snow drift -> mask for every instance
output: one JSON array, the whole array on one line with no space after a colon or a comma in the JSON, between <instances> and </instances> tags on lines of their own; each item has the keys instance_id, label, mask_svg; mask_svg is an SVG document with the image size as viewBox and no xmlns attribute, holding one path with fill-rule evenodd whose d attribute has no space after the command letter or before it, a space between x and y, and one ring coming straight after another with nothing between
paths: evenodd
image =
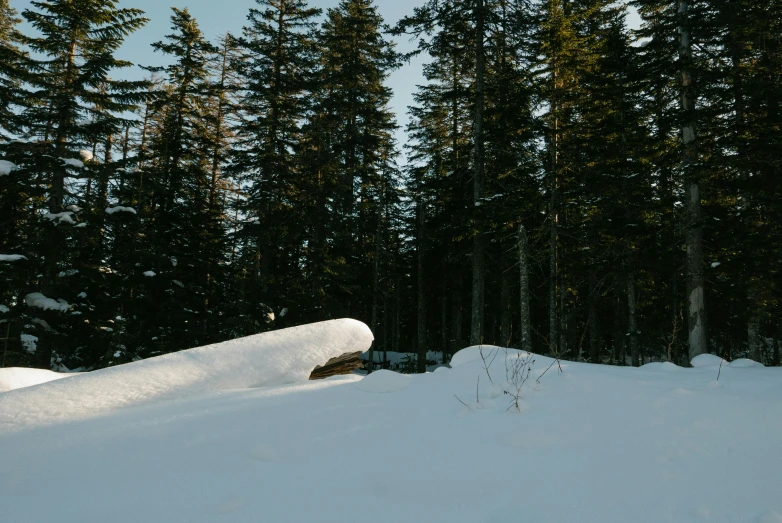
<instances>
[{"instance_id":1,"label":"snow drift","mask_svg":"<svg viewBox=\"0 0 782 523\"><path fill-rule=\"evenodd\" d=\"M215 390L257 387L306 381L314 367L346 352L366 351L374 338L366 324L350 319L340 319L274 331L152 358L136 362L78 375L71 378L7 392L0 394L0 433L29 427L92 417L124 407L160 400L173 399Z\"/></svg>"},{"instance_id":2,"label":"snow drift","mask_svg":"<svg viewBox=\"0 0 782 523\"><path fill-rule=\"evenodd\" d=\"M12 367L10 368L0 368L0 393L21 388L28 387L60 379L73 376L74 374L59 373L43 369L21 368Z\"/></svg>"}]
</instances>

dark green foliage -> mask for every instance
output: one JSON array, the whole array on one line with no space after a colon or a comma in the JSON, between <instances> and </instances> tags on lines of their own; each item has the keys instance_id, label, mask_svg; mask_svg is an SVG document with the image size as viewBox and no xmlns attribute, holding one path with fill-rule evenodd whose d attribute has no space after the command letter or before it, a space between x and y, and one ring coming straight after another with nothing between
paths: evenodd
<instances>
[{"instance_id":1,"label":"dark green foliage","mask_svg":"<svg viewBox=\"0 0 782 523\"><path fill-rule=\"evenodd\" d=\"M124 39L147 22L140 11L93 0L35 2L22 14L37 31L35 38L18 33L16 12L0 0L0 157L9 173L0 177L0 345L4 365L98 368L282 327L348 315L368 323L375 334L374 350L456 352L472 340L506 346L520 343L521 302L529 302L532 350L598 363L633 364L662 359L687 364L688 233L701 228L710 349L732 358L747 355L769 364L779 364L782 155L782 4L741 0L689 0L686 17L668 0L632 0L643 21L639 30L628 30L626 6L604 0L433 0L424 2L389 32L412 37L427 61L409 113L405 164L400 168L387 76L402 62L371 0L343 0L324 13L300 0L257 0L239 37L227 35L210 44L186 9L173 9L170 34L154 45L169 65L151 69L151 81L116 80L117 72L131 65L114 57ZM703 220L690 224L685 190L694 182L700 187ZM519 229L526 234L528 287L520 286ZM686 26L692 37L692 58L681 59L678 28ZM682 129L694 123L696 141L684 143ZM697 102L691 109L679 105L682 91ZM682 68L691 73L692 84L682 89Z\"/></svg>"}]
</instances>

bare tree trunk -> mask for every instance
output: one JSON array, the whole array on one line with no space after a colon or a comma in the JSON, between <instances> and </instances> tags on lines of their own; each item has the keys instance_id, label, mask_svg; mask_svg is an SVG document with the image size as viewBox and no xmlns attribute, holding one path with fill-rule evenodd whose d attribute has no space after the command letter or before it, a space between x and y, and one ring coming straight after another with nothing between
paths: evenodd
<instances>
[{"instance_id":1,"label":"bare tree trunk","mask_svg":"<svg viewBox=\"0 0 782 523\"><path fill-rule=\"evenodd\" d=\"M531 331L530 310L529 287L528 244L526 230L523 224L519 226L519 250L520 284L520 332L521 350L532 351L531 340Z\"/></svg>"},{"instance_id":2,"label":"bare tree trunk","mask_svg":"<svg viewBox=\"0 0 782 523\"><path fill-rule=\"evenodd\" d=\"M772 365L776 366L780 366L780 341L779 343L780 335L780 328L778 324L774 337L773 344L773 358Z\"/></svg>"},{"instance_id":3,"label":"bare tree trunk","mask_svg":"<svg viewBox=\"0 0 782 523\"><path fill-rule=\"evenodd\" d=\"M620 293L622 290L619 285L616 285L616 298L614 310L614 356L617 363L622 366L626 365L625 351L625 347L624 320L623 301Z\"/></svg>"},{"instance_id":4,"label":"bare tree trunk","mask_svg":"<svg viewBox=\"0 0 782 523\"><path fill-rule=\"evenodd\" d=\"M395 320L393 342L393 352L399 352L401 332L401 277L397 276L395 283ZM387 355L384 350L384 361L387 361Z\"/></svg>"},{"instance_id":5,"label":"bare tree trunk","mask_svg":"<svg viewBox=\"0 0 782 523\"><path fill-rule=\"evenodd\" d=\"M759 311L757 307L757 296L753 281L749 282L748 300L750 309L750 313L747 325L747 341L749 358L763 364L763 353L762 355L763 342L760 331L760 322Z\"/></svg>"},{"instance_id":6,"label":"bare tree trunk","mask_svg":"<svg viewBox=\"0 0 782 523\"><path fill-rule=\"evenodd\" d=\"M559 332L559 340L557 348L560 354L565 354L568 349L568 322L569 316L567 308L567 291L566 286L563 284L559 286L560 297L559 295L560 302L559 307L559 324L558 328Z\"/></svg>"},{"instance_id":7,"label":"bare tree trunk","mask_svg":"<svg viewBox=\"0 0 782 523\"><path fill-rule=\"evenodd\" d=\"M375 251L373 273L373 284L371 322L374 339L370 346L368 355L369 359L367 367L368 372L371 373L374 366L374 353L378 338L379 314L379 290L380 268L380 259L382 252L382 234L384 230L385 202L385 192L381 189L379 203L377 211L378 215L375 236Z\"/></svg>"},{"instance_id":8,"label":"bare tree trunk","mask_svg":"<svg viewBox=\"0 0 782 523\"><path fill-rule=\"evenodd\" d=\"M426 373L426 298L424 273L425 251L425 210L423 202L419 201L417 208L418 218L417 281L417 305L418 309L417 320L417 349L418 353L417 362L417 372L422 373Z\"/></svg>"},{"instance_id":9,"label":"bare tree trunk","mask_svg":"<svg viewBox=\"0 0 782 523\"><path fill-rule=\"evenodd\" d=\"M549 240L549 334L548 338L549 348L552 353L557 354L557 341L558 336L557 321L557 253L558 248L557 241L557 215L556 204L558 153L558 122L555 114L553 115L551 143L551 166L549 176L549 205L548 214L550 235Z\"/></svg>"},{"instance_id":10,"label":"bare tree trunk","mask_svg":"<svg viewBox=\"0 0 782 523\"><path fill-rule=\"evenodd\" d=\"M687 193L686 212L686 261L687 275L689 350L690 360L699 354L708 353L708 342L706 326L705 295L703 267L702 225L699 181L694 172L698 159L695 124L695 97L691 73L692 51L689 22L689 0L679 0L679 56L681 65L680 104L682 115L682 127L681 131L683 148L682 164L684 172L684 182Z\"/></svg>"},{"instance_id":11,"label":"bare tree trunk","mask_svg":"<svg viewBox=\"0 0 782 523\"><path fill-rule=\"evenodd\" d=\"M589 281L589 327L590 337L589 339L590 359L592 363L600 363L601 361L598 321L598 313L599 293L597 277L594 269L590 272Z\"/></svg>"},{"instance_id":12,"label":"bare tree trunk","mask_svg":"<svg viewBox=\"0 0 782 523\"><path fill-rule=\"evenodd\" d=\"M463 348L462 328L463 316L463 307L461 291L462 289L462 275L461 270L457 265L454 277L454 286L452 296L452 348L451 353L454 354Z\"/></svg>"},{"instance_id":13,"label":"bare tree trunk","mask_svg":"<svg viewBox=\"0 0 782 523\"><path fill-rule=\"evenodd\" d=\"M473 246L472 267L473 274L471 331L470 338L471 344L476 345L482 342L484 325L485 249L482 226L478 210L483 200L484 170L484 149L483 136L485 65L484 36L484 0L475 0L474 14L476 22L476 84L474 126L474 159L473 188L474 206L473 213L475 217Z\"/></svg>"},{"instance_id":14,"label":"bare tree trunk","mask_svg":"<svg viewBox=\"0 0 782 523\"><path fill-rule=\"evenodd\" d=\"M627 330L629 337L630 349L632 361L632 365L637 367L640 363L640 354L637 333L636 308L636 299L635 276L633 270L627 270L626 279L628 310L628 317Z\"/></svg>"},{"instance_id":15,"label":"bare tree trunk","mask_svg":"<svg viewBox=\"0 0 782 523\"><path fill-rule=\"evenodd\" d=\"M510 347L512 333L511 309L511 289L510 272L507 270L503 272L501 280L500 307L501 311L500 336L500 345L506 347Z\"/></svg>"},{"instance_id":16,"label":"bare tree trunk","mask_svg":"<svg viewBox=\"0 0 782 523\"><path fill-rule=\"evenodd\" d=\"M441 297L441 339L442 361L443 364L447 363L448 344L447 327L447 285L445 285L447 276L443 276L443 291Z\"/></svg>"}]
</instances>

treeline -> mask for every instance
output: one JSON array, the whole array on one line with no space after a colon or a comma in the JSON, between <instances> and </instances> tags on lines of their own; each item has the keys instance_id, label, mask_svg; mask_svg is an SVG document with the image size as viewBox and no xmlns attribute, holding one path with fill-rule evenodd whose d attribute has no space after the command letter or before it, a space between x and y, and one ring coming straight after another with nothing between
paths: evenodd
<instances>
[{"instance_id":1,"label":"treeline","mask_svg":"<svg viewBox=\"0 0 782 523\"><path fill-rule=\"evenodd\" d=\"M683 363L703 351L779 364L779 286L782 153L782 6L780 2L637 0L643 24L639 31L627 30L625 6L602 0L430 0L389 29L370 0L344 0L324 13L300 0L258 0L241 33L208 42L187 10L174 9L170 33L152 47L168 59L144 81L117 80L131 64L114 57L124 40L147 22L141 11L95 0L36 2L21 14L35 30L35 36L20 33L16 11L0 0L0 333L4 365L92 369L297 324L348 315L365 321L375 332L374 350L455 351L471 343L510 345L587 361L624 364L663 359ZM410 35L428 57L403 149L393 139L396 126L385 79L404 59L392 45L392 35Z\"/></svg>"}]
</instances>

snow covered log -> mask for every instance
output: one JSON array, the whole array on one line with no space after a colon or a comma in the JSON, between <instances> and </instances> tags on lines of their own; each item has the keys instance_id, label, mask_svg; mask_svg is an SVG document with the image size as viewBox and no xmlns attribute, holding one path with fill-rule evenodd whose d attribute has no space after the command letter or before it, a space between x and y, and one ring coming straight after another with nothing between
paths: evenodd
<instances>
[{"instance_id":1,"label":"snow covered log","mask_svg":"<svg viewBox=\"0 0 782 523\"><path fill-rule=\"evenodd\" d=\"M0 434L31 427L97 417L128 407L159 401L192 397L205 392L306 382L316 365L349 352L366 352L373 340L372 332L364 323L351 319L338 319L269 332L169 354L77 375L66 379L0 393Z\"/></svg>"},{"instance_id":2,"label":"snow covered log","mask_svg":"<svg viewBox=\"0 0 782 523\"><path fill-rule=\"evenodd\" d=\"M340 356L330 359L323 365L317 365L310 375L309 380L321 379L337 375L350 374L352 371L363 367L363 362L360 357L362 352L358 352L346 353Z\"/></svg>"}]
</instances>

